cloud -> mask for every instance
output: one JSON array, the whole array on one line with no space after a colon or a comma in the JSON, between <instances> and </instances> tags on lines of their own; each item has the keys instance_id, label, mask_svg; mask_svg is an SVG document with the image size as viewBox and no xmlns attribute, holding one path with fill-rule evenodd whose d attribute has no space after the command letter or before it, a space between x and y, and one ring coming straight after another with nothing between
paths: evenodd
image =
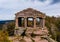
<instances>
[{"instance_id":1,"label":"cloud","mask_svg":"<svg viewBox=\"0 0 60 42\"><path fill-rule=\"evenodd\" d=\"M29 6L33 7L31 6L38 6L36 5L40 6L44 6L48 5L53 1L51 0L47 0L43 2L40 0L25 0L27 1L23 0L4 0L0 1L0 7L5 8L13 8L13 9L23 6L24 4L26 8L26 4L29 8Z\"/></svg>"},{"instance_id":2,"label":"cloud","mask_svg":"<svg viewBox=\"0 0 60 42\"><path fill-rule=\"evenodd\" d=\"M14 19L15 15L13 15L17 12L27 8L31 8L30 7L43 12L44 13L45 13L50 16L53 16L51 15L55 16L59 15L60 11L59 8L60 10L60 2L59 4L60 1L58 0L0 0L0 20L4 20L7 19L5 20L10 19Z\"/></svg>"},{"instance_id":3,"label":"cloud","mask_svg":"<svg viewBox=\"0 0 60 42\"><path fill-rule=\"evenodd\" d=\"M55 4L60 2L60 0L52 0L54 1L50 4Z\"/></svg>"}]
</instances>

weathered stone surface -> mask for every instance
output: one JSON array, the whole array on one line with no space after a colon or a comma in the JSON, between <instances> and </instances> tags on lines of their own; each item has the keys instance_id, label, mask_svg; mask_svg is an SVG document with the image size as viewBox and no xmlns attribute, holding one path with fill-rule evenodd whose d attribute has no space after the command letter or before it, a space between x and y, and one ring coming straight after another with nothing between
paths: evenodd
<instances>
[{"instance_id":1,"label":"weathered stone surface","mask_svg":"<svg viewBox=\"0 0 60 42\"><path fill-rule=\"evenodd\" d=\"M35 42L48 42L46 39L42 39L39 36L37 36L34 38L31 39L32 38L26 37L24 38L26 40L26 42L33 42L34 39ZM32 39L33 39L33 40Z\"/></svg>"},{"instance_id":2,"label":"weathered stone surface","mask_svg":"<svg viewBox=\"0 0 60 42\"><path fill-rule=\"evenodd\" d=\"M35 36L34 38L30 37L32 38L26 36L25 37L20 39L21 38L13 37L9 37L9 40L12 40L14 42L34 42L32 41L37 42L58 42L49 37L48 36L46 37L41 38L40 36ZM47 39L44 39L45 38Z\"/></svg>"},{"instance_id":3,"label":"weathered stone surface","mask_svg":"<svg viewBox=\"0 0 60 42\"><path fill-rule=\"evenodd\" d=\"M15 30L15 35L21 35L23 33L26 28L19 28Z\"/></svg>"},{"instance_id":4,"label":"weathered stone surface","mask_svg":"<svg viewBox=\"0 0 60 42\"><path fill-rule=\"evenodd\" d=\"M27 42L32 42L32 40L28 37L24 37L24 40Z\"/></svg>"},{"instance_id":5,"label":"weathered stone surface","mask_svg":"<svg viewBox=\"0 0 60 42\"><path fill-rule=\"evenodd\" d=\"M28 28L27 23L27 19L28 17L32 17L34 20L34 26L33 27L29 27L32 28L37 28L36 23L36 18L38 17L42 19L42 23L40 27L39 25L40 28L41 26L44 27L45 25L45 17L46 17L44 13L41 12L31 8L27 8L29 9L26 9L22 11L16 13L16 18L15 16L16 23L15 24L18 29L19 27L18 23L19 25L18 19L19 17L23 17L24 19L25 24L24 27L21 28Z\"/></svg>"},{"instance_id":6,"label":"weathered stone surface","mask_svg":"<svg viewBox=\"0 0 60 42\"><path fill-rule=\"evenodd\" d=\"M48 31L46 27L45 29L39 28L27 28L26 34L31 34L31 33L35 34L39 36L40 34L40 36L43 35L48 35Z\"/></svg>"}]
</instances>

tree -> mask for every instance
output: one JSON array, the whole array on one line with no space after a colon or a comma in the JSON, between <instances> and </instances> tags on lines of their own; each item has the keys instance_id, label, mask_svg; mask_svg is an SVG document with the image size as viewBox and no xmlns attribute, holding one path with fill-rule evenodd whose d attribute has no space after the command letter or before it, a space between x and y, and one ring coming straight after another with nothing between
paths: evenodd
<instances>
[{"instance_id":1,"label":"tree","mask_svg":"<svg viewBox=\"0 0 60 42\"><path fill-rule=\"evenodd\" d=\"M52 36L56 41L57 39L57 33L56 33L57 31L57 27L53 24L51 24L51 30Z\"/></svg>"},{"instance_id":2,"label":"tree","mask_svg":"<svg viewBox=\"0 0 60 42\"><path fill-rule=\"evenodd\" d=\"M11 22L7 24L7 31L9 35L10 36L14 35L15 26L14 22Z\"/></svg>"}]
</instances>

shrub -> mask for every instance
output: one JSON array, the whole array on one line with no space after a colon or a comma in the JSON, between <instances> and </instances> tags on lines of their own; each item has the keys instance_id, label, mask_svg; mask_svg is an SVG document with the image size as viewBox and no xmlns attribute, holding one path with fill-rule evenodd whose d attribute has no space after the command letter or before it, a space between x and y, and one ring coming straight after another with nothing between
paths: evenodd
<instances>
[{"instance_id":1,"label":"shrub","mask_svg":"<svg viewBox=\"0 0 60 42\"><path fill-rule=\"evenodd\" d=\"M8 36L7 32L3 31L0 31L0 42L10 42L9 38L8 40Z\"/></svg>"}]
</instances>

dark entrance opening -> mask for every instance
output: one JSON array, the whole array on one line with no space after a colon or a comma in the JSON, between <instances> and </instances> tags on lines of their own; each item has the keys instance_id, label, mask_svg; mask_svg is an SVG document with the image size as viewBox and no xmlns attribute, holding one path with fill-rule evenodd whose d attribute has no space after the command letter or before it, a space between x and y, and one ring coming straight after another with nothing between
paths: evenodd
<instances>
[{"instance_id":1,"label":"dark entrance opening","mask_svg":"<svg viewBox=\"0 0 60 42\"><path fill-rule=\"evenodd\" d=\"M24 27L24 18L23 17L19 17L18 20L18 26L20 27Z\"/></svg>"}]
</instances>

